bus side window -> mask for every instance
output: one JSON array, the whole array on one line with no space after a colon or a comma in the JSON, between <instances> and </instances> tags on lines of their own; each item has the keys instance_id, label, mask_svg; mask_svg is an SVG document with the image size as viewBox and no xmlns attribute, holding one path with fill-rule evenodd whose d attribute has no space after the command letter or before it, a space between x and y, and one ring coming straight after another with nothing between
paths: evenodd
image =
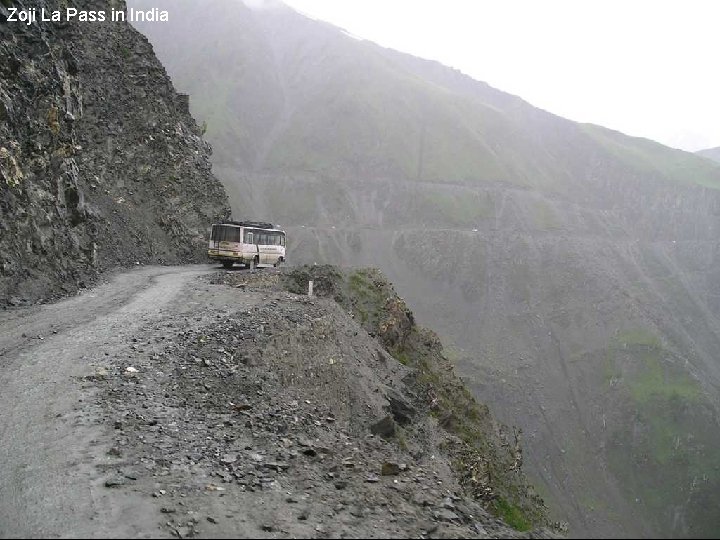
<instances>
[{"instance_id":1,"label":"bus side window","mask_svg":"<svg viewBox=\"0 0 720 540\"><path fill-rule=\"evenodd\" d=\"M255 243L253 241L253 236L255 235L251 232L249 232L245 234L245 243L251 244Z\"/></svg>"}]
</instances>

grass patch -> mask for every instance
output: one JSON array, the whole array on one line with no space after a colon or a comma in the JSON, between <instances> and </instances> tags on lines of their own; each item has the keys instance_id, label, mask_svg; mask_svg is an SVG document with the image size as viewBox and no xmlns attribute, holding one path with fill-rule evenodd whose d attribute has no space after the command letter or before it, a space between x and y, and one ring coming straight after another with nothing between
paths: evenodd
<instances>
[{"instance_id":1,"label":"grass patch","mask_svg":"<svg viewBox=\"0 0 720 540\"><path fill-rule=\"evenodd\" d=\"M495 212L494 203L489 194L480 194L472 192L454 193L437 192L425 192L419 195L416 201L416 208L414 214L422 216L430 221L449 226L458 227L468 227L493 217Z\"/></svg>"},{"instance_id":2,"label":"grass patch","mask_svg":"<svg viewBox=\"0 0 720 540\"><path fill-rule=\"evenodd\" d=\"M679 399L691 402L697 402L701 394L698 385L688 376L684 374L674 374L664 369L661 359L661 351L656 349L640 352L640 357L645 365L640 374L635 377L630 383L630 390L633 397L638 403L647 403L655 399Z\"/></svg>"},{"instance_id":3,"label":"grass patch","mask_svg":"<svg viewBox=\"0 0 720 540\"><path fill-rule=\"evenodd\" d=\"M646 329L634 329L632 330L624 331L619 334L616 339L617 343L623 346L628 345L638 345L656 348L661 348L661 343L659 337L658 337L650 331Z\"/></svg>"},{"instance_id":4,"label":"grass patch","mask_svg":"<svg viewBox=\"0 0 720 540\"><path fill-rule=\"evenodd\" d=\"M712 406L706 399L698 382L692 379L689 374L677 366L679 362L672 352L664 347L659 337L649 329L636 328L620 332L608 349L608 357L613 358L612 371L621 373L622 386L617 388L623 397L623 415L619 424L614 426L608 442L608 459L611 468L631 500L637 499L645 510L674 536L686 534L683 530L672 528L678 526L672 516L680 509L697 518L692 524L692 530L715 530L711 536L716 536L720 529L714 528L720 521L720 512L707 508L699 513L693 510L691 499L706 496L720 481L720 457L714 449L720 447L720 428Z\"/></svg>"},{"instance_id":5,"label":"grass patch","mask_svg":"<svg viewBox=\"0 0 720 540\"><path fill-rule=\"evenodd\" d=\"M612 359L612 354L623 352L630 355L639 362L633 372L626 377L629 390L632 397L637 403L647 403L654 399L681 399L692 402L697 401L700 396L700 390L697 384L686 374L670 368L663 359L666 354L659 337L648 329L638 328L620 332L616 339L616 344L607 351L613 365L612 369L614 376L619 370Z\"/></svg>"},{"instance_id":6,"label":"grass patch","mask_svg":"<svg viewBox=\"0 0 720 540\"><path fill-rule=\"evenodd\" d=\"M496 514L504 520L508 525L521 532L529 531L532 527L532 524L527 519L521 510L504 499L500 498L493 503L493 508Z\"/></svg>"}]
</instances>

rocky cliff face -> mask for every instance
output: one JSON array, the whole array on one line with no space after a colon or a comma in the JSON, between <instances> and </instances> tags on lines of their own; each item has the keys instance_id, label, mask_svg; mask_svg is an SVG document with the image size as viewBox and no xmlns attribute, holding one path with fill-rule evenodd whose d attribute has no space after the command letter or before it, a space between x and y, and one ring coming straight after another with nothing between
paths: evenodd
<instances>
[{"instance_id":1,"label":"rocky cliff face","mask_svg":"<svg viewBox=\"0 0 720 540\"><path fill-rule=\"evenodd\" d=\"M14 304L31 302L76 290L99 272L117 265L139 262L177 263L201 260L205 230L212 221L228 212L226 194L211 172L210 151L188 109L188 98L177 94L147 40L127 24L115 22L36 23L31 25L5 22L9 11L0 3L0 58L0 286L0 303ZM4 2L17 7L57 8L62 2ZM79 9L110 9L106 1L77 1ZM110 3L117 9L124 9L124 1Z\"/></svg>"}]
</instances>

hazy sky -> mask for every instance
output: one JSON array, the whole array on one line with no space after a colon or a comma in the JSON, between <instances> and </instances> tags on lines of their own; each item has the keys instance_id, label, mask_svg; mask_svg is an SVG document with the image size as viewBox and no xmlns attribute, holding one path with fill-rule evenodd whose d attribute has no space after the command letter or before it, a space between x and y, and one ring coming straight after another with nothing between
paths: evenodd
<instances>
[{"instance_id":1,"label":"hazy sky","mask_svg":"<svg viewBox=\"0 0 720 540\"><path fill-rule=\"evenodd\" d=\"M504 91L519 95L536 106L577 121L591 122L690 151L720 145L720 1L712 0L394 0L284 0L288 4L310 16L333 23L355 35L411 54L440 61Z\"/></svg>"}]
</instances>

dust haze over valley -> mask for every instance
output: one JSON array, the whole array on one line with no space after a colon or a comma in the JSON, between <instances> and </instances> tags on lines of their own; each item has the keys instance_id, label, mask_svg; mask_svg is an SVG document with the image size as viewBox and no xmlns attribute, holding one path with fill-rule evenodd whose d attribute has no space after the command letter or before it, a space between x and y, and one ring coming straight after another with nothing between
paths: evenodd
<instances>
[{"instance_id":1,"label":"dust haze over valley","mask_svg":"<svg viewBox=\"0 0 720 540\"><path fill-rule=\"evenodd\" d=\"M148 37L178 90L190 95L190 107L213 147L213 170L227 190L235 217L271 218L288 230L290 261L377 266L394 282L421 322L439 331L468 386L502 421L522 428L526 469L556 519L569 521L571 534L582 536L716 537L720 531L720 393L720 243L720 168L715 150L693 154L596 126L569 121L446 67L355 38L326 23L306 17L276 2L268 9L254 10L239 1L173 2L170 23L137 25ZM147 9L168 4L150 0L131 0L129 6Z\"/></svg>"}]
</instances>

